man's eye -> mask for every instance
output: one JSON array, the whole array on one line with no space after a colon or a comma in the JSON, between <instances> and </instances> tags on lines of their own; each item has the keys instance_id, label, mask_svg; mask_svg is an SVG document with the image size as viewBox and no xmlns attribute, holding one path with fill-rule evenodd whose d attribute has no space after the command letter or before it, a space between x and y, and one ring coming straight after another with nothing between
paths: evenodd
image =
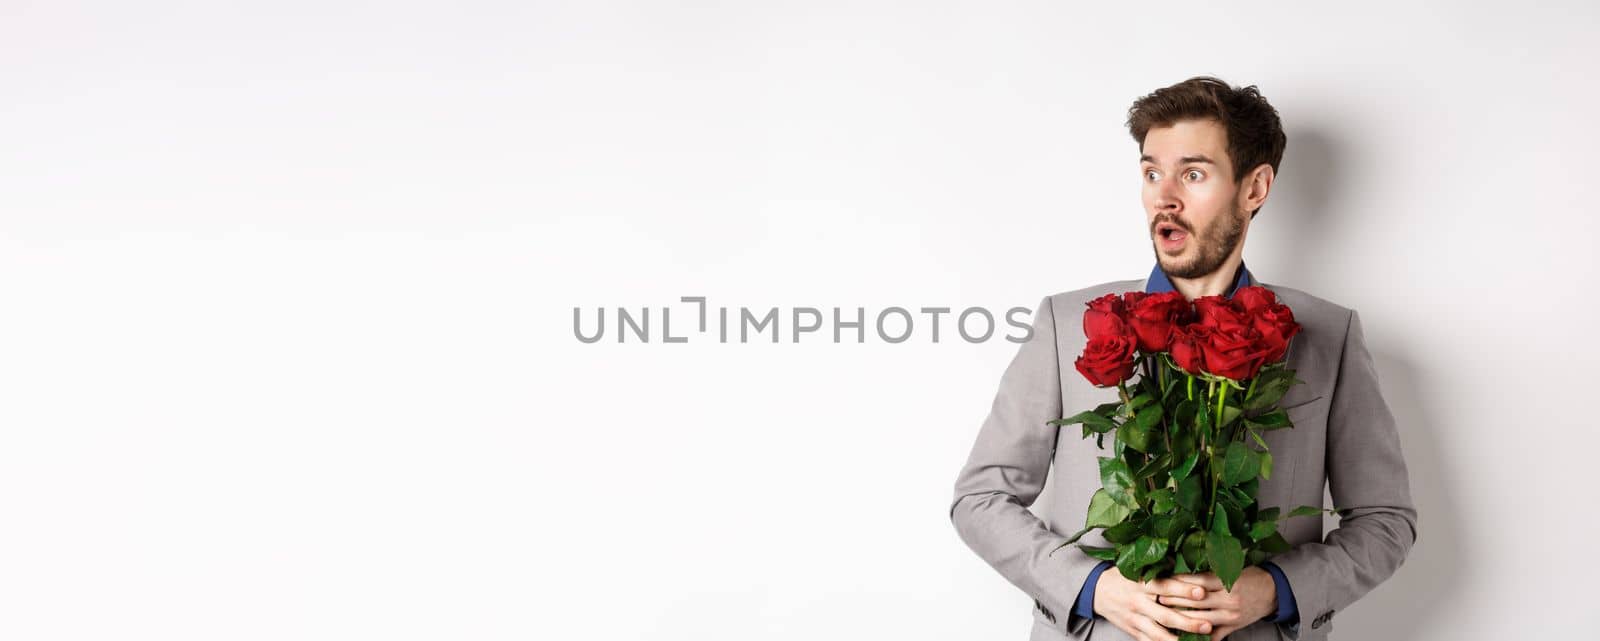
<instances>
[{"instance_id":1,"label":"man's eye","mask_svg":"<svg viewBox=\"0 0 1600 641\"><path fill-rule=\"evenodd\" d=\"M1146 180L1153 181L1157 179L1155 170L1146 170L1144 175L1145 175Z\"/></svg>"},{"instance_id":2,"label":"man's eye","mask_svg":"<svg viewBox=\"0 0 1600 641\"><path fill-rule=\"evenodd\" d=\"M1203 176L1203 174L1197 170L1190 170L1186 175L1189 179L1195 181L1200 180Z\"/></svg>"}]
</instances>

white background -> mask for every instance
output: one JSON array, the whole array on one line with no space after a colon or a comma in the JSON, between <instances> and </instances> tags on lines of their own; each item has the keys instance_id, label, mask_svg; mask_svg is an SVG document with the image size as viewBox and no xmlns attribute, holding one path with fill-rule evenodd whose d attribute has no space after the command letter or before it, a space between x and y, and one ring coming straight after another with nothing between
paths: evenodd
<instances>
[{"instance_id":1,"label":"white background","mask_svg":"<svg viewBox=\"0 0 1600 641\"><path fill-rule=\"evenodd\" d=\"M1034 306L1044 294L1148 274L1153 260L1138 199L1137 150L1122 123L1133 98L1198 73L1258 86L1283 114L1289 141L1278 184L1250 232L1245 261L1259 277L1359 309L1402 435L1420 515L1420 540L1398 575L1336 618L1340 639L1571 638L1593 606L1595 341L1596 12L1593 4L1292 6L1281 3L880 3L807 1L752 3L3 3L0 14L0 637L11 639L1023 639L1032 603L961 544L947 518L952 486L1015 345L944 340L832 345L827 338L768 344L577 342L571 309L664 307L695 294L731 307Z\"/></svg>"}]
</instances>

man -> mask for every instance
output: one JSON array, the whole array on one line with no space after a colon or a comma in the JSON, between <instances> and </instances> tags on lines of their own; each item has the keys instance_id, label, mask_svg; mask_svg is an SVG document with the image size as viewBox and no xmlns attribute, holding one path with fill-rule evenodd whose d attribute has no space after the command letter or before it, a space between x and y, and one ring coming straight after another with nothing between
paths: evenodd
<instances>
[{"instance_id":1,"label":"man","mask_svg":"<svg viewBox=\"0 0 1600 641\"><path fill-rule=\"evenodd\" d=\"M1234 88L1215 78L1197 77L1151 93L1130 107L1128 126L1139 146L1143 205L1157 263L1146 279L1114 281L1044 297L1033 318L1033 334L1006 368L990 412L957 479L950 516L963 542L1034 601L1032 639L1175 641L1168 628L1241 641L1328 639L1332 616L1394 574L1417 539L1417 517L1394 419L1384 399L1357 312L1295 289L1258 281L1241 258L1250 223L1268 198L1286 142L1276 112L1253 87ZM1295 428L1265 432L1276 462L1272 477L1260 483L1259 500L1265 506L1322 505L1325 482L1340 513L1339 526L1323 539L1321 517L1296 517L1280 522L1280 531L1293 548L1247 569L1229 592L1212 573L1188 574L1142 583L1123 577L1113 564L1090 557L1074 545L1056 548L1084 525L1089 499L1100 485L1096 457L1110 455L1074 427L1059 429L1046 422L1116 399L1116 388L1096 388L1076 372L1073 362L1086 343L1081 321L1087 302L1107 293L1178 290L1187 298L1231 294L1246 284L1270 288L1303 326L1285 358L1300 380L1281 401ZM1110 546L1097 528L1078 541L1085 545Z\"/></svg>"}]
</instances>

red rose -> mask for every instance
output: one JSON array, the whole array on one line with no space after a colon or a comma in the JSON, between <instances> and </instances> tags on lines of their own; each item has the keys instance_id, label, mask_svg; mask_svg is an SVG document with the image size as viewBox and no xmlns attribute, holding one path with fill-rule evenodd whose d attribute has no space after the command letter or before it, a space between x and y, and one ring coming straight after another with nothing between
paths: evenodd
<instances>
[{"instance_id":1,"label":"red rose","mask_svg":"<svg viewBox=\"0 0 1600 641\"><path fill-rule=\"evenodd\" d=\"M1296 322L1290 307L1278 304L1273 304L1256 311L1253 320L1254 327L1261 336L1261 342L1269 348L1264 362L1270 363L1278 361L1286 355L1290 339L1301 331L1301 325Z\"/></svg>"},{"instance_id":2,"label":"red rose","mask_svg":"<svg viewBox=\"0 0 1600 641\"><path fill-rule=\"evenodd\" d=\"M1266 360L1270 348L1262 342L1260 333L1248 324L1235 327L1214 329L1201 344L1206 368L1209 373L1238 381L1254 377Z\"/></svg>"},{"instance_id":3,"label":"red rose","mask_svg":"<svg viewBox=\"0 0 1600 641\"><path fill-rule=\"evenodd\" d=\"M1089 339L1082 355L1075 360L1075 368L1096 387L1108 387L1117 385L1130 377L1134 369L1135 362L1133 358L1137 340L1130 334L1107 334Z\"/></svg>"},{"instance_id":4,"label":"red rose","mask_svg":"<svg viewBox=\"0 0 1600 641\"><path fill-rule=\"evenodd\" d=\"M1130 333L1126 323L1126 312L1122 298L1116 294L1106 294L1087 303L1088 308L1084 315L1084 334L1089 340L1110 335L1122 335Z\"/></svg>"},{"instance_id":5,"label":"red rose","mask_svg":"<svg viewBox=\"0 0 1600 641\"><path fill-rule=\"evenodd\" d=\"M1143 299L1151 294L1141 291L1135 290L1122 293L1123 306L1125 310L1131 310Z\"/></svg>"},{"instance_id":6,"label":"red rose","mask_svg":"<svg viewBox=\"0 0 1600 641\"><path fill-rule=\"evenodd\" d=\"M1205 371L1203 353L1201 345L1208 340L1211 329L1206 326L1197 324L1175 325L1170 346L1170 352L1173 360L1176 365L1190 374L1198 374Z\"/></svg>"},{"instance_id":7,"label":"red rose","mask_svg":"<svg viewBox=\"0 0 1600 641\"><path fill-rule=\"evenodd\" d=\"M1127 308L1127 319L1138 339L1138 348L1148 353L1168 351L1172 339L1173 329L1182 314L1191 307L1180 291L1170 291L1151 295L1142 295L1134 298Z\"/></svg>"},{"instance_id":8,"label":"red rose","mask_svg":"<svg viewBox=\"0 0 1600 641\"><path fill-rule=\"evenodd\" d=\"M1264 287L1258 286L1248 286L1237 289L1231 299L1238 303L1241 309L1245 312L1252 315L1263 309L1277 304L1276 297L1272 291Z\"/></svg>"},{"instance_id":9,"label":"red rose","mask_svg":"<svg viewBox=\"0 0 1600 641\"><path fill-rule=\"evenodd\" d=\"M1235 330L1249 326L1250 317L1238 302L1225 297L1213 295L1199 297L1194 300L1194 305L1200 324L1221 330Z\"/></svg>"}]
</instances>

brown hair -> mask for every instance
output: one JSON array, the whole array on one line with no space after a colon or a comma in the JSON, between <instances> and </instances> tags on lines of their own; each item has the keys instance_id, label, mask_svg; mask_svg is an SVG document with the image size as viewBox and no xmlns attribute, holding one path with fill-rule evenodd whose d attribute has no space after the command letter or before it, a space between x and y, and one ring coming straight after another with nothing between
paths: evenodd
<instances>
[{"instance_id":1,"label":"brown hair","mask_svg":"<svg viewBox=\"0 0 1600 641\"><path fill-rule=\"evenodd\" d=\"M1136 100L1129 109L1127 124L1132 135L1142 148L1146 135L1151 128L1169 126L1184 120L1208 119L1216 121L1224 127L1236 185L1241 184L1246 173L1265 162L1277 171L1287 141L1277 112L1253 85L1235 89L1217 77L1197 76L1155 91Z\"/></svg>"}]
</instances>

